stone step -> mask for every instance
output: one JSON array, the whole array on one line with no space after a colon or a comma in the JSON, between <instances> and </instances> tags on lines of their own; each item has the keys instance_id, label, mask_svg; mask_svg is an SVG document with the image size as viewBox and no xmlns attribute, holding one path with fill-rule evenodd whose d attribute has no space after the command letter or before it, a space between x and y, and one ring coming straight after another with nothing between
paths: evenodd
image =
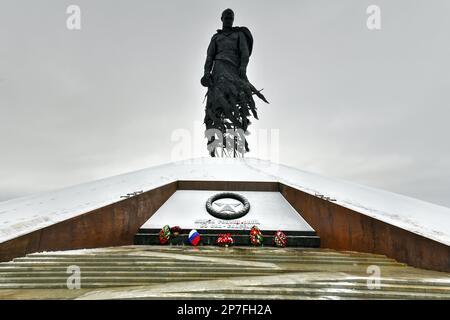
<instances>
[{"instance_id":1,"label":"stone step","mask_svg":"<svg viewBox=\"0 0 450 320\"><path fill-rule=\"evenodd\" d=\"M208 257L221 258L253 260L281 261L292 261L294 262L302 260L308 260L315 261L319 260L324 261L329 261L331 262L339 260L340 261L351 261L372 262L376 263L377 262L391 262L399 263L393 259L383 258L354 257L341 257L337 256L333 257L323 257L300 255L298 256L288 257L280 255L281 256L271 256L249 255L244 255L212 254L208 254ZM198 254L190 254L189 256L202 256L204 255Z\"/></svg>"},{"instance_id":2,"label":"stone step","mask_svg":"<svg viewBox=\"0 0 450 320\"><path fill-rule=\"evenodd\" d=\"M35 282L1 283L0 281L0 289L67 289L66 280L62 281L58 281L48 282ZM132 286L159 284L184 281L194 281L215 280L215 278L199 277L187 277L180 280L180 278L164 277L155 277L151 280L145 282L137 283L133 283ZM112 282L98 281L88 282L82 281L81 288L103 288L126 287L130 287L130 283L124 282Z\"/></svg>"},{"instance_id":3,"label":"stone step","mask_svg":"<svg viewBox=\"0 0 450 320\"><path fill-rule=\"evenodd\" d=\"M447 287L446 290L433 290L433 288L390 286L383 285L381 289L371 290L364 286L341 286L331 287L310 283L306 283L298 288L290 288L283 286L271 286L270 288L258 287L237 288L229 289L207 290L196 290L192 292L180 292L180 294L189 294L197 295L203 293L210 295L232 294L233 296L257 294L266 297L269 295L275 295L284 297L291 295L303 295L307 296L316 295L333 295L343 297L373 298L388 299L394 298L399 299L408 299L412 298L423 299L450 299L450 292ZM83 279L81 284L82 288L119 287L133 285L147 285L150 283L163 283L167 281L177 281L171 278L149 278L148 281L135 281L131 283L128 278L121 281L114 280L110 282L105 282L104 279ZM46 282L39 282L25 283L27 282L0 284L0 289L29 288L27 289L50 288L68 288L64 279L58 279L48 278ZM200 278L190 278L189 281L198 281Z\"/></svg>"},{"instance_id":4,"label":"stone step","mask_svg":"<svg viewBox=\"0 0 450 320\"><path fill-rule=\"evenodd\" d=\"M382 280L379 289L368 289L367 283L345 282L316 282L298 283L294 285L285 284L278 286L284 289L292 289L315 288L319 288L326 289L326 288L351 290L388 291L416 292L421 293L437 293L446 294L450 296L450 286L442 284L441 286L436 286L418 285L413 283L393 284L387 283ZM267 291L268 290L276 290L277 286L267 286ZM262 286L260 287L265 288L266 286Z\"/></svg>"},{"instance_id":5,"label":"stone step","mask_svg":"<svg viewBox=\"0 0 450 320\"><path fill-rule=\"evenodd\" d=\"M53 260L43 261L27 261L13 262L18 266L65 266L73 265L84 266L97 266L101 267L106 266L122 266L126 265L133 266L155 266L160 265L164 262L158 261L113 261L101 261L89 260L85 261L67 260L62 261L57 259ZM335 265L363 266L376 265L381 267L400 266L405 266L395 262L376 261L378 262L371 261L343 260L328 261L318 260L299 260L295 261L289 260L278 260L256 259L245 259L248 261L271 263L282 263L300 265ZM184 264L188 262L184 260L174 260L169 262L172 264ZM0 270L2 266L10 267L11 263L5 263L0 266ZM210 261L209 266L214 265L217 263ZM196 264L192 261L192 265Z\"/></svg>"},{"instance_id":6,"label":"stone step","mask_svg":"<svg viewBox=\"0 0 450 320\"><path fill-rule=\"evenodd\" d=\"M174 266L170 264L165 265L137 266L130 265L114 266L108 266L99 268L97 265L89 266L83 266L81 271L96 271L107 272L120 271L141 272L145 272L155 270L175 271L194 270L206 270L210 269L217 270L228 270L232 271L235 270L239 271L241 270L246 271L253 270L272 272L276 271L271 268L257 267L251 267L235 265L221 265L206 263L201 265L195 264L187 265L183 264ZM6 267L0 267L0 276L13 272L25 273L40 272L42 271L47 272L66 272L68 266L48 266L44 265L40 266L22 266L13 265Z\"/></svg>"},{"instance_id":7,"label":"stone step","mask_svg":"<svg viewBox=\"0 0 450 320\"><path fill-rule=\"evenodd\" d=\"M316 263L323 264L343 263L348 264L374 264L378 263L383 264L395 264L395 262L377 261L379 262L368 261L346 260L342 261L338 260L333 261L313 260L305 260L293 261L289 260L269 261L257 259L252 260L242 259L230 259L219 259L203 260L197 261L193 259L185 260L178 259L165 261L140 260L114 260L108 261L91 259L93 260L59 260L59 259L32 261L33 260L25 261L0 263L0 269L13 266L27 267L38 266L50 266L59 265L63 266L75 264L84 265L92 265L96 264L106 266L110 265L111 266L117 265L118 266L128 265L133 266L160 266L169 265L173 266L182 265L188 266L219 265L238 265L243 260L242 264L246 266L260 266L265 264L260 262L267 262L267 265L274 265L274 263L285 263L312 264Z\"/></svg>"},{"instance_id":8,"label":"stone step","mask_svg":"<svg viewBox=\"0 0 450 320\"><path fill-rule=\"evenodd\" d=\"M328 258L304 257L297 257L293 258L283 257L262 257L252 256L242 257L222 255L212 256L208 255L208 258L230 259L239 260L282 263L282 262L301 263L335 263L377 264L384 265L389 264L404 265L391 259L377 259L363 258L337 257L332 259ZM116 263L137 263L142 262L155 263L166 262L170 263L183 262L192 262L191 257L186 255L187 258L179 257L179 259L173 258L165 258L161 259L140 257L139 258L129 257L105 258L101 257L77 258L61 258L53 257L45 258L41 257L37 258L32 257L16 258L12 263L36 263L59 262L64 264L82 262ZM6 264L4 263L0 263L0 267Z\"/></svg>"},{"instance_id":9,"label":"stone step","mask_svg":"<svg viewBox=\"0 0 450 320\"><path fill-rule=\"evenodd\" d=\"M400 285L398 286L407 285L421 287L439 287L450 288L450 279L432 280L422 279L424 280L412 279L403 279L381 278L381 284L394 285ZM345 280L333 279L328 279L325 281L315 281L315 283L321 284L326 283L331 285L335 283L339 284L344 283L351 283L356 285L363 284L365 285L367 282L367 278L359 277L361 278L346 278ZM300 284L288 284L285 286L297 286Z\"/></svg>"},{"instance_id":10,"label":"stone step","mask_svg":"<svg viewBox=\"0 0 450 320\"><path fill-rule=\"evenodd\" d=\"M325 249L326 252L319 252L311 250L302 249L289 251L281 251L285 249L278 249L262 247L244 249L240 247L218 248L210 249L213 247L190 247L162 246L158 246L156 252L171 254L196 255L221 256L227 256L244 257L251 256L272 258L270 257L283 257L290 258L305 257L325 259L333 259L337 257L343 258L364 259L381 259L394 260L382 255L378 255L362 253L342 252L329 252ZM152 257L152 251L141 251L140 255L120 252L118 253L104 253L100 252L96 253L82 254L46 253L35 253L27 255L28 258L87 258L92 257L105 258L128 257L126 258L136 257L140 258L145 257ZM155 246L150 247L155 249Z\"/></svg>"},{"instance_id":11,"label":"stone step","mask_svg":"<svg viewBox=\"0 0 450 320\"><path fill-rule=\"evenodd\" d=\"M255 248L262 251L236 250L236 248L231 247L225 248L221 251L200 249L202 247L196 247L192 249L177 250L173 247L160 246L160 250L154 252L169 254L198 255L226 255L243 257L250 256L273 257L289 257L293 258L298 257L313 257L318 258L331 259L336 257L384 259L391 259L381 255L370 255L338 254L319 254L315 252L305 251L301 251L297 253L270 252L263 247ZM132 254L123 254L119 253L115 254L104 254L100 253L96 254L65 254L61 253L57 254L47 253L35 253L29 254L25 257L32 258L82 258L95 257L104 258L127 257L154 257L152 255L153 251L143 251L140 255Z\"/></svg>"},{"instance_id":12,"label":"stone step","mask_svg":"<svg viewBox=\"0 0 450 320\"><path fill-rule=\"evenodd\" d=\"M378 258L382 258L386 259L386 256L378 255L371 255L341 254L318 254L314 252L308 251L302 251L290 253L265 250L263 250L267 247L256 247L256 251L235 249L235 247L222 248L222 251L212 250L214 251L210 251L199 249L202 247L197 247L198 250L192 250L188 249L177 251L179 250L173 250L177 247L173 246L160 246L163 248L168 248L166 249L161 249L160 252L165 253L177 253L179 252L184 254L201 255L207 254L210 255L226 255L247 256L247 255L272 257L276 256L293 257L303 256L320 257L328 258L337 257L341 257Z\"/></svg>"},{"instance_id":13,"label":"stone step","mask_svg":"<svg viewBox=\"0 0 450 320\"><path fill-rule=\"evenodd\" d=\"M281 263L304 264L326 264L335 265L340 264L347 265L367 265L390 266L403 266L406 264L399 263L394 261L364 260L353 260L349 259L339 260L338 259L334 260L312 259L300 259L296 260L290 259L276 258L272 259L256 258L249 258L244 259L247 261L261 262L274 263Z\"/></svg>"},{"instance_id":14,"label":"stone step","mask_svg":"<svg viewBox=\"0 0 450 320\"><path fill-rule=\"evenodd\" d=\"M314 287L308 284L300 288L271 287L270 289L253 287L247 288L196 291L192 292L181 292L172 294L180 298L187 297L196 298L203 295L213 298L224 296L247 298L258 295L263 299L270 299L270 297L275 297L284 299L306 297L325 297L369 299L450 299L450 293L429 292L409 290L406 292L401 288L393 288L390 290L383 289L379 290L359 289L338 287L334 288ZM25 289L67 289L66 282L53 282L51 283L34 283L0 284L0 289L16 289L20 288ZM113 282L92 282L82 281L82 289L91 288L128 287L127 283ZM152 280L152 283L161 283L175 281L172 279L167 279L162 278ZM163 293L157 292L157 297L163 298L167 297L167 293ZM148 283L141 282L140 285L148 285ZM191 281L199 280L192 277ZM402 289L398 292L394 289ZM150 297L152 292L149 292Z\"/></svg>"},{"instance_id":15,"label":"stone step","mask_svg":"<svg viewBox=\"0 0 450 320\"><path fill-rule=\"evenodd\" d=\"M34 263L32 262L23 262L15 264L6 264L0 268L0 272L4 268L10 268L14 267L23 268L29 268L34 267L38 268L55 267L60 267L67 268L68 266L75 265L84 268L88 267L100 269L111 268L144 268L161 267L177 265L196 266L198 270L198 268L212 268L216 266L240 266L237 264L231 264L221 263L221 264L209 262L201 263L202 264L193 262L188 264L184 261L179 261L170 263L162 262L137 262L133 263L109 262L105 263L97 262L80 262L76 263L70 262L71 263L51 262ZM257 266L253 268L258 269ZM266 269L264 268L258 268L261 269Z\"/></svg>"},{"instance_id":16,"label":"stone step","mask_svg":"<svg viewBox=\"0 0 450 320\"><path fill-rule=\"evenodd\" d=\"M148 269L144 271L140 270L134 271L126 270L128 271L107 271L103 270L99 271L88 271L84 269L81 269L81 273L82 277L100 277L98 278L115 276L120 277L122 276L127 277L144 277L152 275L175 276L193 275L218 276L232 276L261 275L280 273L285 272L282 270L261 269L257 270L252 268L229 269L231 268L214 268L194 269L182 269L180 268L172 270L162 269ZM23 277L21 278L40 277L68 277L66 270L56 271L48 271L34 270L33 272L27 271L18 271L16 270L11 272L0 272L0 280L8 278Z\"/></svg>"},{"instance_id":17,"label":"stone step","mask_svg":"<svg viewBox=\"0 0 450 320\"><path fill-rule=\"evenodd\" d=\"M75 261L84 262L95 261L106 262L110 261L112 262L119 261L125 262L130 261L128 262L151 261L174 261L178 259L167 257L144 256L132 257L123 256L113 257L98 257L94 256L90 257L73 257L69 256L63 257L39 257L25 256L27 257L14 258L13 262L47 262L59 261L63 262L68 261Z\"/></svg>"},{"instance_id":18,"label":"stone step","mask_svg":"<svg viewBox=\"0 0 450 320\"><path fill-rule=\"evenodd\" d=\"M280 296L293 295L303 295L307 296L328 295L343 297L352 297L360 299L364 299L368 298L373 299L450 299L450 294L416 292L372 290L345 289L335 288L313 288L309 287L301 288L287 288L273 287L269 289L254 287L242 289L241 288L235 289L213 290L205 290L204 293L215 295L225 294L238 295L256 294L264 296L267 295L276 295ZM203 292L200 290L194 292L197 294Z\"/></svg>"},{"instance_id":19,"label":"stone step","mask_svg":"<svg viewBox=\"0 0 450 320\"><path fill-rule=\"evenodd\" d=\"M120 272L142 274L150 273L154 271L163 272L163 271L173 273L173 272L198 271L204 270L209 273L211 270L247 272L270 273L277 273L303 271L299 268L286 270L279 270L270 268L256 267L247 267L232 265L220 265L205 263L201 266L194 264L188 266L183 263L175 266L167 264L161 266L147 265L142 266L128 265L100 267L96 265L84 266L80 266L84 275L88 272L97 272L101 273L116 272ZM10 266L0 268L0 276L6 277L16 275L31 276L37 273L49 273L47 272L60 273L66 275L67 266L56 265L52 266L45 265L37 266L33 264L32 266L18 266L15 264L10 264ZM435 280L399 279L382 278L382 284L393 284L400 285L404 284L420 286L439 286L450 287L450 279ZM368 278L360 277L358 278L347 278L346 281L357 284L360 283L365 284ZM342 280L327 280L327 284L332 282L341 283Z\"/></svg>"},{"instance_id":20,"label":"stone step","mask_svg":"<svg viewBox=\"0 0 450 320\"><path fill-rule=\"evenodd\" d=\"M162 300L160 299L169 300L175 299L204 300L277 300L281 299L286 300L343 300L341 299L350 300L369 300L367 299L376 300L403 300L407 299L414 300L438 300L443 299L438 297L404 296L395 295L391 297L387 296L366 296L346 294L345 297L340 296L339 293L334 294L330 292L329 294L321 292L315 293L317 294L312 293L305 295L296 294L292 295L285 295L281 296L276 294L271 294L267 295L263 294L236 294L238 293L226 294L188 293L189 294L179 293L148 294L146 298L137 298L143 300ZM123 299L136 299L136 298L125 297Z\"/></svg>"},{"instance_id":21,"label":"stone step","mask_svg":"<svg viewBox=\"0 0 450 320\"><path fill-rule=\"evenodd\" d=\"M135 272L102 272L102 274L94 272L81 272L81 278L86 278L105 279L109 278L137 279L141 279L157 277L175 277L179 278L194 277L202 277L213 278L234 277L259 276L265 276L269 274L266 272L252 272L248 271L242 272L231 272L221 271L213 273L214 272L177 272L155 271L153 272L147 272L143 273ZM25 274L23 273L19 274L17 273L5 275L0 275L0 282L4 283L6 282L13 281L17 282L21 279L26 282L28 282L34 279L53 278L67 279L71 274L59 272L37 272L39 273Z\"/></svg>"},{"instance_id":22,"label":"stone step","mask_svg":"<svg viewBox=\"0 0 450 320\"><path fill-rule=\"evenodd\" d=\"M220 254L208 254L207 256L211 258L243 259L272 260L281 261L290 260L294 261L303 260L314 260L333 261L337 260L344 261L346 260L351 261L383 262L397 262L393 259L385 258L355 257L349 256L337 256L329 257L309 255L287 256L281 255L277 256L275 255L271 256L265 255L240 255L224 253ZM77 257L69 256L40 256L38 257L31 255L14 259L13 262L30 261L50 261L57 260L66 261L70 260L75 261L123 261L159 261L164 260L169 261L180 260L180 255L177 255L177 258L171 257L169 253L167 256L128 256L94 256L96 255L88 256L75 256ZM204 254L184 254L181 256L191 257L197 257L204 256Z\"/></svg>"},{"instance_id":23,"label":"stone step","mask_svg":"<svg viewBox=\"0 0 450 320\"><path fill-rule=\"evenodd\" d=\"M82 279L83 287L87 284L94 283L100 284L104 282L106 287L108 282L115 287L118 284L127 286L134 285L147 285L150 283L166 281L169 275L172 281L179 280L185 280L186 278L199 280L212 279L216 278L216 275L210 275L203 273L197 273L196 277L186 275L174 274L168 274L156 277L149 276L148 274L118 273L88 272L82 272ZM366 283L348 282L307 282L293 285L285 284L277 287L273 286L260 286L261 290L265 289L271 292L278 290L292 289L291 291L307 288L320 288L325 289L327 288L347 290L369 290ZM437 293L446 294L450 297L450 287L447 283L434 286L418 285L414 282L394 283L386 283L383 279L381 282L381 288L375 290L388 291L395 291L425 293ZM12 286L18 286L26 284L41 283L61 283L65 284L68 276L67 274L54 274L42 273L29 276L18 277L13 279L0 279L0 283L8 283ZM35 279L42 277L46 279ZM234 272L232 276L237 276Z\"/></svg>"},{"instance_id":24,"label":"stone step","mask_svg":"<svg viewBox=\"0 0 450 320\"><path fill-rule=\"evenodd\" d=\"M91 277L87 276L82 273L81 274L83 282L99 279L105 281L109 280L113 282L116 281L129 281L132 283L142 281L156 277L167 277L176 278L196 277L200 278L205 277L210 278L236 277L253 276L263 276L268 274L264 272L239 272L233 271L229 272L225 271L218 271L220 272L202 270L202 271L171 272L161 271L154 271L141 277L137 277L133 274L127 277L115 277L111 275L98 276ZM53 274L50 276L38 276L36 273L29 276L13 277L0 277L0 283L27 282L43 282L60 279L66 280L69 276L69 274Z\"/></svg>"},{"instance_id":25,"label":"stone step","mask_svg":"<svg viewBox=\"0 0 450 320\"><path fill-rule=\"evenodd\" d=\"M59 255L73 255L80 254L87 255L98 254L102 255L131 254L148 252L146 253L157 252L180 252L187 253L191 252L200 253L209 253L213 252L220 253L224 252L247 253L259 254L260 253L267 253L281 255L296 255L305 253L309 253L319 255L349 255L353 256L386 257L385 255L371 253L352 251L337 251L332 249L322 248L300 248L296 247L290 248L289 247L283 248L268 246L257 247L241 246L234 246L227 248L216 246L200 246L194 247L190 245L183 246L157 245L129 245L129 246L102 248L96 249L90 249L83 252L83 250L70 251L48 252L34 253L29 255L50 255L54 254Z\"/></svg>"},{"instance_id":26,"label":"stone step","mask_svg":"<svg viewBox=\"0 0 450 320\"><path fill-rule=\"evenodd\" d=\"M169 300L181 300L179 299L188 300L256 300L281 300L279 299L288 300L316 300L320 299L329 300L335 300L342 299L338 296L324 296L298 295L284 295L282 296L274 294L265 295L253 294L228 294L186 293L155 293L151 294L149 293L146 297L138 298L137 299L144 300L162 300L160 299ZM136 299L136 298L129 297L125 296L120 298L126 300ZM347 297L345 298L349 300L355 300L359 298ZM93 299L90 296L89 299Z\"/></svg>"},{"instance_id":27,"label":"stone step","mask_svg":"<svg viewBox=\"0 0 450 320\"><path fill-rule=\"evenodd\" d=\"M256 247L257 250L253 251L249 250L237 250L233 247L228 247L221 251L217 251L195 250L185 250L179 251L185 254L221 254L219 255L226 254L244 256L248 255L263 256L282 256L289 257L306 256L323 257L325 258L340 257L381 258L387 258L386 256L378 255L355 254L347 253L349 254L342 253L324 254L320 254L316 252L312 251L308 251L300 250L297 252L280 252L269 250L263 250L267 247ZM161 252L166 252L168 253L176 250L161 250Z\"/></svg>"}]
</instances>

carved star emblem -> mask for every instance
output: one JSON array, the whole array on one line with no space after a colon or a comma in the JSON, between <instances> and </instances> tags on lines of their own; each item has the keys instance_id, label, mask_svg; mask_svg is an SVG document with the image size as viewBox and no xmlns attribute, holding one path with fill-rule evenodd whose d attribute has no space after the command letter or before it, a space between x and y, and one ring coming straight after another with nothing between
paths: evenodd
<instances>
[{"instance_id":1,"label":"carved star emblem","mask_svg":"<svg viewBox=\"0 0 450 320\"><path fill-rule=\"evenodd\" d=\"M236 213L238 207L242 205L241 203L230 203L214 202L214 206L215 205L219 208L218 211L218 212L225 213Z\"/></svg>"}]
</instances>

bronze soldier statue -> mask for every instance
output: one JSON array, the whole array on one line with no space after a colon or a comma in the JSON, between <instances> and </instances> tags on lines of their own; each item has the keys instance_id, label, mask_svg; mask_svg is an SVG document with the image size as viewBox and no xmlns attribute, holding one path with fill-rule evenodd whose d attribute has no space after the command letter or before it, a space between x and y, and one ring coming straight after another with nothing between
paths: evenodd
<instances>
[{"instance_id":1,"label":"bronze soldier statue","mask_svg":"<svg viewBox=\"0 0 450 320\"><path fill-rule=\"evenodd\" d=\"M253 93L268 104L267 98L249 82L246 72L253 46L253 38L248 28L244 27L233 27L234 13L231 9L225 9L222 14L221 19L223 26L212 38L207 50L207 56L204 68L204 75L201 80L201 85L208 87L204 121L206 128L206 135L208 139L208 151L212 157L224 154L223 150L228 150L231 145L234 158L238 154L242 155L249 150L245 135L250 122L249 118L252 114L255 119L258 119L255 103L253 99ZM230 135L230 131L232 136L231 143L227 139ZM222 149L221 153L216 149Z\"/></svg>"}]
</instances>

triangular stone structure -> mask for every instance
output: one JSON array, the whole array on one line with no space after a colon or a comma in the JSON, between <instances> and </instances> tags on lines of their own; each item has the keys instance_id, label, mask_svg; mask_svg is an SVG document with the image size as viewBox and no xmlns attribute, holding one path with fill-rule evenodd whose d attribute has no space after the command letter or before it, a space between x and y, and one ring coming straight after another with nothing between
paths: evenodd
<instances>
[{"instance_id":1,"label":"triangular stone structure","mask_svg":"<svg viewBox=\"0 0 450 320\"><path fill-rule=\"evenodd\" d=\"M413 266L443 271L450 271L450 209L393 193L324 177L282 165L256 159L223 159L201 158L192 160L171 163L63 189L11 200L0 203L0 260L5 261L34 252L127 245L133 244L147 222L153 231L160 227L162 220L156 224L158 215L171 205L171 198L183 192L210 192L231 191L249 194L269 193L278 194L284 204L299 214L299 218L312 228L314 234L308 235L320 237L320 247L382 254ZM152 216L155 223L152 229ZM195 223L187 228L196 227Z\"/></svg>"}]
</instances>

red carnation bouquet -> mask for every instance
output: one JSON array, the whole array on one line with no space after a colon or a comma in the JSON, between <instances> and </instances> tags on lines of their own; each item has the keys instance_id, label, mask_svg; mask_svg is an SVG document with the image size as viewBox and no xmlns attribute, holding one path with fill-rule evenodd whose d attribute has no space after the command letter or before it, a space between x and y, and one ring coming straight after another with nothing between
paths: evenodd
<instances>
[{"instance_id":1,"label":"red carnation bouquet","mask_svg":"<svg viewBox=\"0 0 450 320\"><path fill-rule=\"evenodd\" d=\"M219 234L217 241L217 244L220 246L230 246L234 244L234 241L230 233L225 233L227 234Z\"/></svg>"}]
</instances>

